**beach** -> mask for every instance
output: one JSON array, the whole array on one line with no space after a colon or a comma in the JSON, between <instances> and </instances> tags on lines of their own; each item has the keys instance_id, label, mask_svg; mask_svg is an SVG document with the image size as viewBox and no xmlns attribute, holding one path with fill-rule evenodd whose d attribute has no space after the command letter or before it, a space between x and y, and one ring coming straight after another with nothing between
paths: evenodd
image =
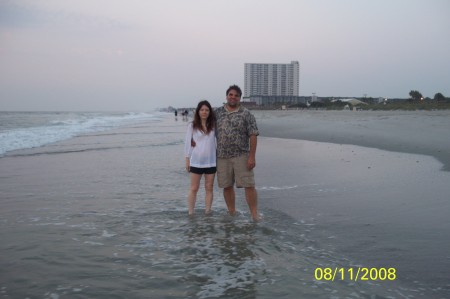
<instances>
[{"instance_id":1,"label":"beach","mask_svg":"<svg viewBox=\"0 0 450 299\"><path fill-rule=\"evenodd\" d=\"M274 201L263 202L297 218L307 217L321 227L319 233L328 238L331 247L363 264L375 267L396 267L405 279L419 284L423 279L433 283L436 289L442 288L448 290L450 257L448 250L450 243L447 238L442 238L450 233L449 213L450 209L448 178L450 141L447 131L450 126L450 113L446 111L427 112L423 111L409 112L387 111L383 112L341 111L256 111L261 136L277 137L278 147L268 155L277 157L277 166L261 167L272 169L278 168L288 172L286 185L302 186L303 191ZM322 185L322 193L309 190L312 184Z\"/></svg>"},{"instance_id":2,"label":"beach","mask_svg":"<svg viewBox=\"0 0 450 299\"><path fill-rule=\"evenodd\" d=\"M263 136L326 142L340 144L348 144L380 149L390 151L433 156L441 162L444 170L450 171L450 140L448 131L450 127L450 114L449 110L427 111L325 111L304 110L284 111L278 110L276 111L255 111L260 128L264 132Z\"/></svg>"},{"instance_id":3,"label":"beach","mask_svg":"<svg viewBox=\"0 0 450 299\"><path fill-rule=\"evenodd\" d=\"M448 298L450 294L449 247L450 219L448 155L449 145L445 133L449 125L449 111L430 112L294 111L254 111L260 132L255 172L262 222L252 223L241 189L237 191L238 216L231 217L227 215L221 192L216 185L214 190L213 215L204 217L204 192L200 189L194 219L187 216L187 193L190 178L184 169L183 145L187 122L170 114L163 114L149 120L98 131L86 131L61 141L10 151L0 158L1 225L0 266L0 288L2 298L347 298ZM356 280L349 270L365 269L395 269L395 278ZM332 280L317 277L317 269L338 269L344 275Z\"/></svg>"}]
</instances>

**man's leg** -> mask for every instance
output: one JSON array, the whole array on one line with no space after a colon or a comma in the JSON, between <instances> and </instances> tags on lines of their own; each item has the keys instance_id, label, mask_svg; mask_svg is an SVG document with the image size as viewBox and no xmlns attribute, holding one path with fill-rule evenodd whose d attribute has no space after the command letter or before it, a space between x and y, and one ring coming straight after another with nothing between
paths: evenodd
<instances>
[{"instance_id":1,"label":"man's leg","mask_svg":"<svg viewBox=\"0 0 450 299\"><path fill-rule=\"evenodd\" d=\"M234 216L236 211L235 208L235 193L234 188L235 187L232 186L224 188L223 193L224 197L228 210L229 214L232 216Z\"/></svg>"},{"instance_id":2,"label":"man's leg","mask_svg":"<svg viewBox=\"0 0 450 299\"><path fill-rule=\"evenodd\" d=\"M220 188L224 188L223 191L223 195L230 215L234 216L236 211L235 206L235 200L234 179L234 175L233 170L232 163L231 159L217 158L217 178L218 184Z\"/></svg>"},{"instance_id":3,"label":"man's leg","mask_svg":"<svg viewBox=\"0 0 450 299\"><path fill-rule=\"evenodd\" d=\"M256 221L260 220L260 218L257 211L257 192L255 188L256 187L246 187L245 190L246 199L251 215L253 220Z\"/></svg>"}]
</instances>

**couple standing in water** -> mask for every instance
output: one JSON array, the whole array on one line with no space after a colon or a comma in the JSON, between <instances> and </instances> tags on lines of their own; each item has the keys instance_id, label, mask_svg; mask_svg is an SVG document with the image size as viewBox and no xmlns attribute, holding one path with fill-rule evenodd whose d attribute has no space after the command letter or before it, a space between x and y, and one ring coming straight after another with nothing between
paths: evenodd
<instances>
[{"instance_id":1,"label":"couple standing in water","mask_svg":"<svg viewBox=\"0 0 450 299\"><path fill-rule=\"evenodd\" d=\"M195 112L193 123L189 124L186 135L185 144L186 170L191 173L190 186L188 198L188 205L189 215L193 215L197 195L200 185L201 177L205 175L205 214L211 213L214 180L216 172L219 187L223 189L224 198L230 215L234 215L236 211L235 206L235 195L234 184L238 188L245 188L245 196L253 220L259 220L259 215L257 211L257 193L255 187L254 173L257 138L259 134L255 119L248 109L240 105L240 101L242 94L241 90L236 84L229 87L226 93L227 104L213 111L209 101L200 101Z\"/></svg>"}]
</instances>

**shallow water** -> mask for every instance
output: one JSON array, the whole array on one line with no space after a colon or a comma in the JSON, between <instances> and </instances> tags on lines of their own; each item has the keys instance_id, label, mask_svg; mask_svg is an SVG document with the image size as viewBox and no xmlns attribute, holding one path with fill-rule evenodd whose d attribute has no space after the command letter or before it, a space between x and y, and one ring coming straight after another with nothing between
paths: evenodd
<instances>
[{"instance_id":1,"label":"shallow water","mask_svg":"<svg viewBox=\"0 0 450 299\"><path fill-rule=\"evenodd\" d=\"M418 298L425 294L427 298L440 298L447 291L434 292L425 286L416 287L401 280L356 282L347 280L319 281L313 277L317 267L363 267L329 241L332 230L328 225L317 221L317 211L309 210L301 217L282 212L268 202L279 201L280 207L290 202L283 202L279 199L301 198L305 194L321 196L326 193L339 194L339 190L316 179L300 183L293 177L278 179L265 175L263 170L272 165L277 165L276 157L264 156L266 163L260 163L261 172L257 173L260 183L258 189L264 220L258 224L250 221L241 191L237 191L239 215L235 217L228 217L219 189L215 189L214 213L210 217L202 214L204 192L199 192L196 217L187 218L186 197L189 180L183 169L183 142L186 123L168 118L159 122L150 122L110 131L92 133L44 147L14 152L0 159L2 206L0 214L1 238L0 252L1 298L279 298ZM270 147L271 139L261 142Z\"/></svg>"}]
</instances>

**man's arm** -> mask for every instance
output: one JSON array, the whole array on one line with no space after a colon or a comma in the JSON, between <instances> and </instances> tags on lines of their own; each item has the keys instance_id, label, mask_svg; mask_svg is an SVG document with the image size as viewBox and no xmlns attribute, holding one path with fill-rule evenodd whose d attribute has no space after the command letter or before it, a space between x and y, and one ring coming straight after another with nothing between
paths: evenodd
<instances>
[{"instance_id":1,"label":"man's arm","mask_svg":"<svg viewBox=\"0 0 450 299\"><path fill-rule=\"evenodd\" d=\"M256 158L257 139L257 135L251 135L249 139L250 143L250 148L249 155L247 163L247 167L249 170L253 169L256 165L256 161L255 156Z\"/></svg>"}]
</instances>

